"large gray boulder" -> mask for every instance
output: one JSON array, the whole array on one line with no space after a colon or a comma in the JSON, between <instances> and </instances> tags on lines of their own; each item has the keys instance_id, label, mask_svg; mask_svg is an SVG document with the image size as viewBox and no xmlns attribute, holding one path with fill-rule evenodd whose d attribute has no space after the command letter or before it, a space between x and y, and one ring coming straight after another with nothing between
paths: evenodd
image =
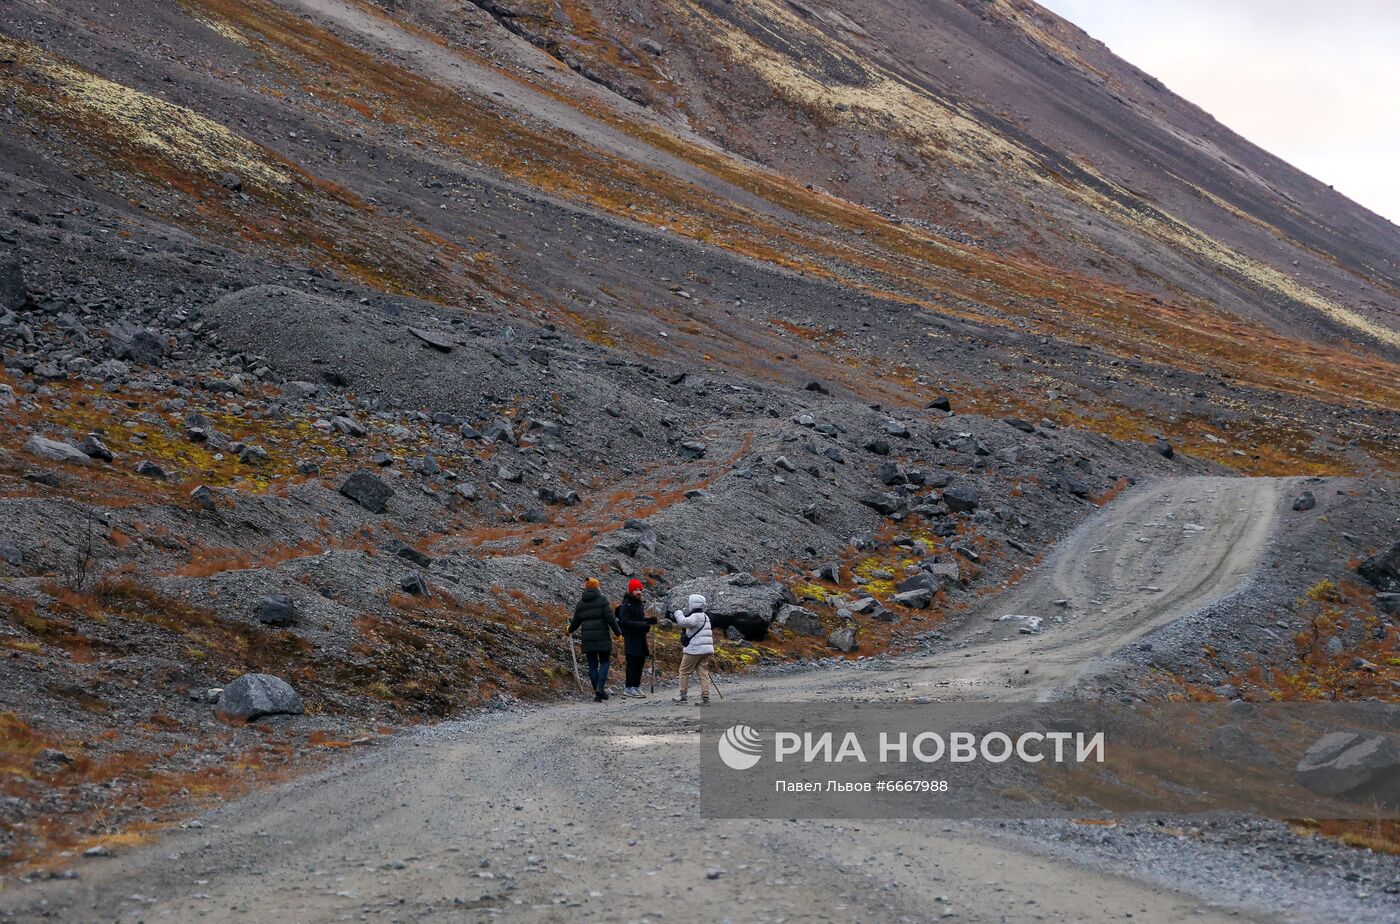
<instances>
[{"instance_id":1,"label":"large gray boulder","mask_svg":"<svg viewBox=\"0 0 1400 924\"><path fill-rule=\"evenodd\" d=\"M71 463L78 465L88 465L90 461L88 456L80 450L69 443L50 439L34 433L26 442L24 447L26 451L33 455L50 461Z\"/></svg>"},{"instance_id":2,"label":"large gray boulder","mask_svg":"<svg viewBox=\"0 0 1400 924\"><path fill-rule=\"evenodd\" d=\"M28 299L28 293L19 261L11 255L0 256L0 314L13 310L18 310L25 305Z\"/></svg>"},{"instance_id":3,"label":"large gray boulder","mask_svg":"<svg viewBox=\"0 0 1400 924\"><path fill-rule=\"evenodd\" d=\"M1311 791L1322 795L1356 799L1375 799L1387 805L1400 805L1400 744L1394 736L1382 734L1370 735L1351 732L1338 732L1323 736L1310 747L1295 769L1295 780Z\"/></svg>"},{"instance_id":4,"label":"large gray boulder","mask_svg":"<svg viewBox=\"0 0 1400 924\"><path fill-rule=\"evenodd\" d=\"M226 687L219 699L218 711L230 717L250 721L269 715L302 715L305 711L301 698L289 684L275 676L255 673L241 676Z\"/></svg>"},{"instance_id":5,"label":"large gray boulder","mask_svg":"<svg viewBox=\"0 0 1400 924\"><path fill-rule=\"evenodd\" d=\"M1387 550L1380 552L1364 560L1356 569L1358 574L1365 580L1381 591L1392 592L1400 591L1400 541L1398 541Z\"/></svg>"},{"instance_id":6,"label":"large gray boulder","mask_svg":"<svg viewBox=\"0 0 1400 924\"><path fill-rule=\"evenodd\" d=\"M775 583L761 584L746 574L717 577L700 577L673 587L666 596L665 604L667 613L685 609L689 595L699 593L707 599L707 609L715 629L722 631L733 625L749 640L765 639L780 607L787 601L783 589Z\"/></svg>"}]
</instances>

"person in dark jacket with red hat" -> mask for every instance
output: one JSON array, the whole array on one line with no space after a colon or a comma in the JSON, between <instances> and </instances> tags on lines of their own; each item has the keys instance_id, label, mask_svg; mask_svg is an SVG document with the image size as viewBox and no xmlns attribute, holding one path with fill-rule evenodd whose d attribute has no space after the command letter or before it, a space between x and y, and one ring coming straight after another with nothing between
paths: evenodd
<instances>
[{"instance_id":1,"label":"person in dark jacket with red hat","mask_svg":"<svg viewBox=\"0 0 1400 924\"><path fill-rule=\"evenodd\" d=\"M618 609L617 615L624 640L624 650L626 662L626 686L623 695L634 698L644 698L640 685L646 661L649 655L648 635L652 626L658 622L657 617L647 615L643 598L643 582L634 578L629 584L628 591Z\"/></svg>"},{"instance_id":2,"label":"person in dark jacket with red hat","mask_svg":"<svg viewBox=\"0 0 1400 924\"><path fill-rule=\"evenodd\" d=\"M620 635L621 631L609 601L602 593L598 579L590 577L587 581L585 591L575 607L574 613L566 631L569 635L578 630L587 661L589 675L595 695L595 701L600 702L609 698L605 688L612 646L612 637Z\"/></svg>"}]
</instances>

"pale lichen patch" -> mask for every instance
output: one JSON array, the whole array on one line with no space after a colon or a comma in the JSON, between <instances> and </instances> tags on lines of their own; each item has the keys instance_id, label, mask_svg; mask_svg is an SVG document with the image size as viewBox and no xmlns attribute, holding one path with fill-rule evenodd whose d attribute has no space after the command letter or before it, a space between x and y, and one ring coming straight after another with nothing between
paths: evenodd
<instances>
[{"instance_id":1,"label":"pale lichen patch","mask_svg":"<svg viewBox=\"0 0 1400 924\"><path fill-rule=\"evenodd\" d=\"M193 13L192 17L198 22L231 42L248 47L252 46L251 41L241 32L233 26L225 22Z\"/></svg>"},{"instance_id":2,"label":"pale lichen patch","mask_svg":"<svg viewBox=\"0 0 1400 924\"><path fill-rule=\"evenodd\" d=\"M0 35L0 49L14 58L17 66L0 75L0 85L10 85L25 108L68 124L81 124L106 136L106 141L139 157L156 159L178 169L215 178L226 172L237 174L244 185L278 192L294 185L290 172L275 164L271 152L193 110L84 71L27 42Z\"/></svg>"},{"instance_id":3,"label":"pale lichen patch","mask_svg":"<svg viewBox=\"0 0 1400 924\"><path fill-rule=\"evenodd\" d=\"M990 157L1007 169L1014 163L1030 173L1035 161L1024 149L987 128L968 113L917 88L882 67L852 55L847 48L792 12L786 4L755 0L752 10L769 22L781 24L784 41L790 43L795 36L812 47L820 48L824 57L840 63L845 73L861 75L859 82L835 79L810 57L800 59L780 53L728 21L693 5L686 10L711 32L714 40L731 59L752 70L775 92L795 105L820 108L827 118L853 120L863 116L883 119L891 130L911 138L925 156L945 160L966 168L982 167Z\"/></svg>"}]
</instances>

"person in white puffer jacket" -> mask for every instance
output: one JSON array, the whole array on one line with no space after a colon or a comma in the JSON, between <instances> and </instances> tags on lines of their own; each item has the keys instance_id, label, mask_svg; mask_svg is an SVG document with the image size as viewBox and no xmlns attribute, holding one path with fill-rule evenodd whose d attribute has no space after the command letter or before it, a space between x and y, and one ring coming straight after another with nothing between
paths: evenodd
<instances>
[{"instance_id":1,"label":"person in white puffer jacket","mask_svg":"<svg viewBox=\"0 0 1400 924\"><path fill-rule=\"evenodd\" d=\"M708 662L714 651L714 636L710 618L706 610L706 600L701 594L691 594L685 611L676 610L672 618L682 629L683 652L679 675L679 695L673 702L684 703L688 701L689 676L696 672L700 679L701 699L698 705L705 706L709 705L709 690L711 682Z\"/></svg>"}]
</instances>

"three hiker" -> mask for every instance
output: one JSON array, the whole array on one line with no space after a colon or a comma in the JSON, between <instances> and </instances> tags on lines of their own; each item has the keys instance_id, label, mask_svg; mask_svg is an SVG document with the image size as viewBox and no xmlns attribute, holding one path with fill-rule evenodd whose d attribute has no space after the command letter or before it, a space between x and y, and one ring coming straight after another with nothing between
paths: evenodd
<instances>
[{"instance_id":1,"label":"three hiker","mask_svg":"<svg viewBox=\"0 0 1400 924\"><path fill-rule=\"evenodd\" d=\"M642 582L634 579L629 583L628 592L615 612L602 592L598 578L589 578L566 631L569 636L578 630L587 661L589 676L596 702L607 700L606 683L614 636L624 637L627 677L624 695L633 698L645 697L640 688L645 663L650 653L648 635L659 619L646 613ZM714 651L714 636L705 598L698 594L691 594L684 610L678 610L669 617L681 628L682 655L677 703L687 703L690 676L698 673L701 693L700 705L708 705L712 681L708 663Z\"/></svg>"},{"instance_id":2,"label":"three hiker","mask_svg":"<svg viewBox=\"0 0 1400 924\"><path fill-rule=\"evenodd\" d=\"M643 672L649 654L648 635L651 629L658 621L657 617L647 615L642 595L643 585L640 580L632 579L629 584L627 593L616 611L624 640L624 650L626 666L626 684L623 695L634 698L641 698L645 696L640 689Z\"/></svg>"},{"instance_id":3,"label":"three hiker","mask_svg":"<svg viewBox=\"0 0 1400 924\"><path fill-rule=\"evenodd\" d=\"M611 606L602 592L597 578L588 578L585 591L575 607L573 616L566 631L568 635L578 630L587 661L589 677L593 688L595 701L600 702L609 698L605 688L612 645L612 637L622 634Z\"/></svg>"}]
</instances>

